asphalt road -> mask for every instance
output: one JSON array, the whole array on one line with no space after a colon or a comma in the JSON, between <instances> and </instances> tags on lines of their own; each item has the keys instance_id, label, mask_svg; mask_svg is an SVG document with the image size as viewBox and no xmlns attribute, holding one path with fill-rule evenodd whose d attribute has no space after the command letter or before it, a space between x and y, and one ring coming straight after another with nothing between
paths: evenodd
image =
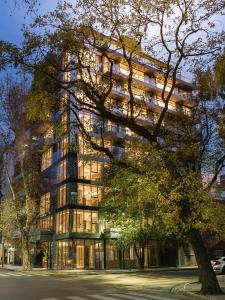
<instances>
[{"instance_id":1,"label":"asphalt road","mask_svg":"<svg viewBox=\"0 0 225 300\"><path fill-rule=\"evenodd\" d=\"M36 271L30 272L17 272L0 269L0 300L88 300L145 300L149 299L156 300L168 300L177 299L181 300L190 299L187 295L175 294L170 293L171 288L179 284L197 280L197 271L179 271L131 273L107 274L103 273L99 274L69 274L41 272Z\"/></svg>"}]
</instances>

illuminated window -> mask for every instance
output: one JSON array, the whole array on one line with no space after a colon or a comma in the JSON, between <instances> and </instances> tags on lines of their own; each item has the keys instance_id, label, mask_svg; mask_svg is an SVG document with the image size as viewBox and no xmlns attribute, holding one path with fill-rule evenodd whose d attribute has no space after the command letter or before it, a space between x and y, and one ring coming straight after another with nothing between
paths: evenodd
<instances>
[{"instance_id":1,"label":"illuminated window","mask_svg":"<svg viewBox=\"0 0 225 300\"><path fill-rule=\"evenodd\" d=\"M66 169L67 163L66 165L66 160L64 160L60 162L58 166L57 173L58 182L59 181L61 181L66 180L67 174Z\"/></svg>"},{"instance_id":2,"label":"illuminated window","mask_svg":"<svg viewBox=\"0 0 225 300\"><path fill-rule=\"evenodd\" d=\"M93 149L89 142L81 135L80 134L78 140L79 146L79 150L80 154L85 155L92 155L99 156L99 154L102 158L104 156L103 152L99 152ZM103 144L101 139L93 138L92 137L93 142L97 144L98 145L102 146ZM105 139L104 142L104 147L111 148L111 141Z\"/></svg>"},{"instance_id":3,"label":"illuminated window","mask_svg":"<svg viewBox=\"0 0 225 300\"><path fill-rule=\"evenodd\" d=\"M85 112L81 111L83 112L79 112L79 118L83 125L86 131L91 132L93 131L93 116L89 113Z\"/></svg>"},{"instance_id":4,"label":"illuminated window","mask_svg":"<svg viewBox=\"0 0 225 300\"><path fill-rule=\"evenodd\" d=\"M60 207L65 206L67 201L66 202L67 198L67 187L65 183L64 185L63 185L59 187L58 198L58 207Z\"/></svg>"},{"instance_id":5,"label":"illuminated window","mask_svg":"<svg viewBox=\"0 0 225 300\"><path fill-rule=\"evenodd\" d=\"M157 79L156 80L156 86L161 89L163 89L164 87L164 81ZM166 87L165 87L165 91L169 92L171 90L172 86L170 83L167 83Z\"/></svg>"},{"instance_id":6,"label":"illuminated window","mask_svg":"<svg viewBox=\"0 0 225 300\"><path fill-rule=\"evenodd\" d=\"M138 79L136 80L144 81L144 73L138 70L134 69L133 72L133 78Z\"/></svg>"},{"instance_id":7,"label":"illuminated window","mask_svg":"<svg viewBox=\"0 0 225 300\"><path fill-rule=\"evenodd\" d=\"M78 177L79 179L94 180L98 180L101 178L101 174L103 165L104 164L98 161L87 161L79 160L78 163Z\"/></svg>"},{"instance_id":8,"label":"illuminated window","mask_svg":"<svg viewBox=\"0 0 225 300\"><path fill-rule=\"evenodd\" d=\"M61 123L62 131L65 132L68 130L68 116L67 112L64 112L61 118Z\"/></svg>"},{"instance_id":9,"label":"illuminated window","mask_svg":"<svg viewBox=\"0 0 225 300\"><path fill-rule=\"evenodd\" d=\"M185 106L181 107L183 108L183 113L188 116L191 116L191 109L189 107Z\"/></svg>"},{"instance_id":10,"label":"illuminated window","mask_svg":"<svg viewBox=\"0 0 225 300\"><path fill-rule=\"evenodd\" d=\"M39 221L39 226L40 230L44 230L48 231L53 229L53 220L52 216L47 216L49 217L40 218Z\"/></svg>"},{"instance_id":11,"label":"illuminated window","mask_svg":"<svg viewBox=\"0 0 225 300\"><path fill-rule=\"evenodd\" d=\"M44 134L44 139L47 140L53 138L53 127L50 127Z\"/></svg>"},{"instance_id":12,"label":"illuminated window","mask_svg":"<svg viewBox=\"0 0 225 300\"><path fill-rule=\"evenodd\" d=\"M56 216L56 233L59 234L65 233L68 232L69 213L69 212L67 209L66 211L62 211L57 213Z\"/></svg>"},{"instance_id":13,"label":"illuminated window","mask_svg":"<svg viewBox=\"0 0 225 300\"><path fill-rule=\"evenodd\" d=\"M78 187L78 204L82 205L91 206L98 206L101 201L102 195L102 188L96 185L86 184L80 184L79 182Z\"/></svg>"},{"instance_id":14,"label":"illuminated window","mask_svg":"<svg viewBox=\"0 0 225 300\"><path fill-rule=\"evenodd\" d=\"M51 166L52 162L52 148L50 148L42 154L41 163L41 169L42 171L46 169Z\"/></svg>"},{"instance_id":15,"label":"illuminated window","mask_svg":"<svg viewBox=\"0 0 225 300\"><path fill-rule=\"evenodd\" d=\"M68 142L68 136L64 136L66 137L63 137L59 143L59 151L60 157L61 157L65 156L68 152L68 145L69 147Z\"/></svg>"},{"instance_id":16,"label":"illuminated window","mask_svg":"<svg viewBox=\"0 0 225 300\"><path fill-rule=\"evenodd\" d=\"M44 194L42 197L41 195L40 204L40 215L43 215L50 211L50 193L48 193Z\"/></svg>"},{"instance_id":17,"label":"illuminated window","mask_svg":"<svg viewBox=\"0 0 225 300\"><path fill-rule=\"evenodd\" d=\"M72 228L73 232L89 232L96 233L98 229L98 213L97 211L87 210L81 210L77 209L79 210L74 210L73 221L73 226Z\"/></svg>"}]
</instances>

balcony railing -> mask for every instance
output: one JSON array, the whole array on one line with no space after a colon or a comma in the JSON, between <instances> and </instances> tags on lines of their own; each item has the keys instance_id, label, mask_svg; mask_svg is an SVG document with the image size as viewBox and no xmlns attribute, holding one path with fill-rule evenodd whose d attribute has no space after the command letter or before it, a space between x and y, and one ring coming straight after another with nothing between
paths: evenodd
<instances>
[{"instance_id":1,"label":"balcony railing","mask_svg":"<svg viewBox=\"0 0 225 300\"><path fill-rule=\"evenodd\" d=\"M149 88L159 92L163 89L164 85L163 82L158 82L153 78L145 76L140 76L139 74L135 74L135 71L133 74L133 79L138 82L139 82ZM113 66L113 74L119 75L120 76L124 78L127 78L129 75L129 70L122 68L118 65L117 64ZM183 92L178 91L178 88L175 87L173 91L173 95L183 99L184 100L189 100L191 99L191 95L189 93ZM113 90L119 93L129 95L129 92L121 87L122 88L117 87L115 88L113 88ZM165 91L168 92L169 92L171 88L170 86L166 86ZM108 71L107 69L106 72Z\"/></svg>"}]
</instances>

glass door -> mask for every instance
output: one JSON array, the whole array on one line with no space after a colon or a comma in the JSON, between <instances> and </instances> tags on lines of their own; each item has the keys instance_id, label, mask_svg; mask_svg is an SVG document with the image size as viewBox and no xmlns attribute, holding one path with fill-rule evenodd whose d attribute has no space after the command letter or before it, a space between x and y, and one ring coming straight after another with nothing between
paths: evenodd
<instances>
[{"instance_id":1,"label":"glass door","mask_svg":"<svg viewBox=\"0 0 225 300\"><path fill-rule=\"evenodd\" d=\"M76 247L76 267L79 269L83 269L84 267L84 245L82 244L77 244Z\"/></svg>"}]
</instances>

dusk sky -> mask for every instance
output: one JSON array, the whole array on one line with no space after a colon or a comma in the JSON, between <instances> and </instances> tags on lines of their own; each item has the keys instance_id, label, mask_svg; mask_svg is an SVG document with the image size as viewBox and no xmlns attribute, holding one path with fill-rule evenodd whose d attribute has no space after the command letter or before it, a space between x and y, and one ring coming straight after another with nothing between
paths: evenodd
<instances>
[{"instance_id":1,"label":"dusk sky","mask_svg":"<svg viewBox=\"0 0 225 300\"><path fill-rule=\"evenodd\" d=\"M21 42L22 40L22 36L21 29L23 24L25 23L29 23L30 19L30 17L26 15L26 12L25 7L21 5L18 7L15 6L15 0L0 0L0 40L6 40L17 44ZM40 9L41 12L45 12L54 8L57 2L57 0L41 0L41 4Z\"/></svg>"}]
</instances>

